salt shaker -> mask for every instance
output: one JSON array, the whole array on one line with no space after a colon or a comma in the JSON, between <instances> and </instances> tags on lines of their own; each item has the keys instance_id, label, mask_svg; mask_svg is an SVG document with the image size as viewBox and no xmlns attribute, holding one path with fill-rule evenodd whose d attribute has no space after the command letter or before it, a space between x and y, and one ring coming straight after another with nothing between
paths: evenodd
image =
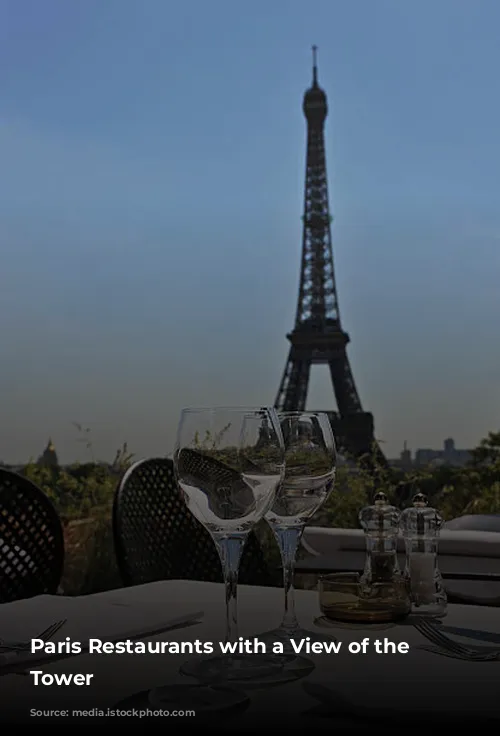
<instances>
[{"instance_id":1,"label":"salt shaker","mask_svg":"<svg viewBox=\"0 0 500 736\"><path fill-rule=\"evenodd\" d=\"M447 598L437 560L439 534L442 523L442 519L436 510L428 506L427 496L418 492L413 499L413 505L405 510L401 515L400 523L406 547L406 562L404 575L409 584L412 604L412 613L434 617L440 617L446 614L447 606Z\"/></svg>"},{"instance_id":2,"label":"salt shaker","mask_svg":"<svg viewBox=\"0 0 500 736\"><path fill-rule=\"evenodd\" d=\"M363 508L359 514L359 521L365 533L366 547L366 555L365 566L361 581L366 584L391 581L400 573L397 555L397 543L399 528L400 513L394 506L390 505L384 493L378 492L375 496L373 505Z\"/></svg>"}]
</instances>

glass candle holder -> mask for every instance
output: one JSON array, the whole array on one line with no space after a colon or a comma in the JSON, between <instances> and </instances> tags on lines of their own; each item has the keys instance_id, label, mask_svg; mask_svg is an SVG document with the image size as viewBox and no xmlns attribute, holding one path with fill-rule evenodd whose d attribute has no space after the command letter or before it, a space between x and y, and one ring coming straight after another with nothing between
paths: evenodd
<instances>
[{"instance_id":1,"label":"glass candle holder","mask_svg":"<svg viewBox=\"0 0 500 736\"><path fill-rule=\"evenodd\" d=\"M411 603L405 579L400 575L394 576L388 580L367 583L358 573L339 573L319 577L319 598L320 608L324 617L330 620L346 623L388 623L398 621L406 617L411 612Z\"/></svg>"}]
</instances>

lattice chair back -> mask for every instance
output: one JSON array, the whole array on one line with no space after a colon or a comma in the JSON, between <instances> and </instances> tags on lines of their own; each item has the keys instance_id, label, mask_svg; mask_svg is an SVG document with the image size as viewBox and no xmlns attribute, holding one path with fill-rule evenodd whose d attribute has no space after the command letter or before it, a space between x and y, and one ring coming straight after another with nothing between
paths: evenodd
<instances>
[{"instance_id":1,"label":"lattice chair back","mask_svg":"<svg viewBox=\"0 0 500 736\"><path fill-rule=\"evenodd\" d=\"M153 458L136 462L124 475L115 494L113 513L113 533L118 566L124 585L136 585L168 579L184 579L213 582L222 582L221 562L212 539L204 527L195 518L186 506L176 482L172 460L165 458ZM265 562L257 537L251 532L242 555L239 580L243 585L273 585L273 577Z\"/></svg>"},{"instance_id":2,"label":"lattice chair back","mask_svg":"<svg viewBox=\"0 0 500 736\"><path fill-rule=\"evenodd\" d=\"M43 594L56 594L63 574L64 562L64 536L61 521L52 503L42 490L28 479L5 468L0 468L0 604L28 598Z\"/></svg>"}]
</instances>

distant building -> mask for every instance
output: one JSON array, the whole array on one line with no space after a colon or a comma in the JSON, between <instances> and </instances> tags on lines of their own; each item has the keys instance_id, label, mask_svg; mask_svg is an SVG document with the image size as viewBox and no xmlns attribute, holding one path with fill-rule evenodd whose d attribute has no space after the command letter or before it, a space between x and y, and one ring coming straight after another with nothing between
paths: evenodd
<instances>
[{"instance_id":1,"label":"distant building","mask_svg":"<svg viewBox=\"0 0 500 736\"><path fill-rule=\"evenodd\" d=\"M415 454L415 466L441 465L446 466L464 466L468 464L472 458L470 450L460 449L456 449L453 438L449 438L444 441L443 450L421 449L417 450Z\"/></svg>"},{"instance_id":2,"label":"distant building","mask_svg":"<svg viewBox=\"0 0 500 736\"><path fill-rule=\"evenodd\" d=\"M407 449L407 442L405 439L403 450L400 454L400 457L397 459L392 459L388 460L390 466L404 470L409 470L413 467L413 463L411 450Z\"/></svg>"},{"instance_id":3,"label":"distant building","mask_svg":"<svg viewBox=\"0 0 500 736\"><path fill-rule=\"evenodd\" d=\"M407 449L407 444L405 440L403 452L402 450L398 459L389 460L390 466L408 470L415 467L444 466L449 466L460 467L468 464L472 458L470 450L456 449L453 438L449 438L444 441L442 450L427 449L427 448L417 450L413 460L411 451Z\"/></svg>"},{"instance_id":4,"label":"distant building","mask_svg":"<svg viewBox=\"0 0 500 736\"><path fill-rule=\"evenodd\" d=\"M403 450L400 455L400 467L404 469L408 469L412 467L412 456L411 451L407 447L407 442L405 439Z\"/></svg>"},{"instance_id":5,"label":"distant building","mask_svg":"<svg viewBox=\"0 0 500 736\"><path fill-rule=\"evenodd\" d=\"M58 459L54 444L53 445L52 439L49 439L46 449L44 451L37 461L37 464L42 465L46 467L59 467Z\"/></svg>"}]
</instances>

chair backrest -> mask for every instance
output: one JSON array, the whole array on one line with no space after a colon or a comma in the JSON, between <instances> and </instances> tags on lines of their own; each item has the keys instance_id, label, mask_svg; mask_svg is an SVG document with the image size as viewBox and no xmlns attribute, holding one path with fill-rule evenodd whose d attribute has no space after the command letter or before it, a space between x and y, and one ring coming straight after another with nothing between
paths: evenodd
<instances>
[{"instance_id":1,"label":"chair backrest","mask_svg":"<svg viewBox=\"0 0 500 736\"><path fill-rule=\"evenodd\" d=\"M115 494L113 510L113 534L118 566L124 585L136 585L168 579L184 579L214 582L222 582L221 562L212 538L206 529L195 518L184 503L175 479L173 461L166 458L152 458L139 461L132 465L124 475ZM274 580L265 562L257 537L252 531L247 540L241 562L239 579L242 584L271 585Z\"/></svg>"},{"instance_id":2,"label":"chair backrest","mask_svg":"<svg viewBox=\"0 0 500 736\"><path fill-rule=\"evenodd\" d=\"M5 468L0 468L0 604L44 594L56 594L62 577L64 566L64 536L61 521L52 503L43 491L30 480Z\"/></svg>"}]
</instances>

